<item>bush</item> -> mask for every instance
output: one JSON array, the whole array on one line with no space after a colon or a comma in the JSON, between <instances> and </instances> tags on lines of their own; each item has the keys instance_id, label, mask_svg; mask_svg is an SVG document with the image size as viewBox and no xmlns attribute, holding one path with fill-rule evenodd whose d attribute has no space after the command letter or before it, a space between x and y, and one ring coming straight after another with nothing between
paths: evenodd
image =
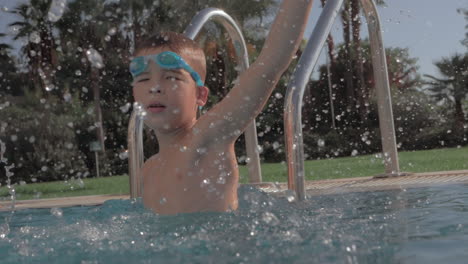
<instances>
[{"instance_id":1,"label":"bush","mask_svg":"<svg viewBox=\"0 0 468 264\"><path fill-rule=\"evenodd\" d=\"M11 178L12 183L25 182L37 182L67 179L73 177L80 177L88 175L88 169L85 164L85 155L79 149L79 143L76 135L88 133L86 129L91 124L90 117L79 103L64 102L53 96L39 99L29 93L23 97L5 97L10 105L0 110L1 119L0 123L2 132L0 138L6 145L5 157L9 166L12 162L15 167L11 171L15 175ZM0 181L3 185L7 179L2 162L0 170Z\"/></svg>"}]
</instances>

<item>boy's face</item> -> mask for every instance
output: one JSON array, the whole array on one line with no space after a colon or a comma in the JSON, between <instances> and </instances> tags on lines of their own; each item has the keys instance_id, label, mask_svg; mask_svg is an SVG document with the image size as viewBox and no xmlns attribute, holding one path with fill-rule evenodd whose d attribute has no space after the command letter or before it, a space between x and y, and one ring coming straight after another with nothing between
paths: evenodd
<instances>
[{"instance_id":1,"label":"boy's face","mask_svg":"<svg viewBox=\"0 0 468 264\"><path fill-rule=\"evenodd\" d=\"M181 69L166 69L161 67L152 60L149 60L148 66L145 72L135 77L133 81L133 95L136 102L141 103L147 113L145 122L150 128L158 130L171 130L176 129L188 124L192 124L196 119L196 113L198 106L202 106L206 103L208 91L207 87L197 87L196 83L188 71ZM145 49L136 53L136 56L144 56L158 54L164 51L171 51L166 47L158 47L160 48ZM178 53L189 65L193 64L190 57L187 56L185 52Z\"/></svg>"}]
</instances>

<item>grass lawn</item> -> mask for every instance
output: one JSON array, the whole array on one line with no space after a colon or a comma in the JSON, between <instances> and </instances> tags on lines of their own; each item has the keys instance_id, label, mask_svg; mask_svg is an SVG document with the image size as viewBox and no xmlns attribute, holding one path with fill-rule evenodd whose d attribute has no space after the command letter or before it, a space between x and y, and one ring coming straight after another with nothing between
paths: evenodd
<instances>
[{"instance_id":1,"label":"grass lawn","mask_svg":"<svg viewBox=\"0 0 468 264\"><path fill-rule=\"evenodd\" d=\"M129 181L128 176L124 176L117 176L85 179L76 181L62 182L40 183L21 185L16 185L15 188L17 195L17 199L30 199L103 194L129 194ZM362 156L309 161L305 161L306 180L312 180L329 179L368 176L384 173L384 168L382 159L376 155L366 155ZM422 172L456 170L468 170L468 147L461 148L441 149L423 151L403 152L399 153L400 170L403 172ZM287 168L285 162L281 163L268 163L262 164L262 169L263 181L272 182L283 182L287 181ZM247 168L244 166L240 166L240 179L242 183L247 183ZM6 198L8 194L6 189L3 185L0 189L0 197Z\"/></svg>"}]
</instances>

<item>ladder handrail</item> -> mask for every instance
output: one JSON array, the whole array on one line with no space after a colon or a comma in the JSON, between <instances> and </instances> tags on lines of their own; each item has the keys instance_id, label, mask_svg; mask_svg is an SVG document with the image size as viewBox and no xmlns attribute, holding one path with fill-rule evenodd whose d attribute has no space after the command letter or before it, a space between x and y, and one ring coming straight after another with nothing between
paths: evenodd
<instances>
[{"instance_id":1,"label":"ladder handrail","mask_svg":"<svg viewBox=\"0 0 468 264\"><path fill-rule=\"evenodd\" d=\"M128 147L129 175L130 193L130 197L133 198L142 197L143 185L142 187L143 181L142 176L140 172L144 162L143 141L143 135L144 117L145 113L141 106L137 103L134 103L128 127L128 133L127 137Z\"/></svg>"},{"instance_id":2,"label":"ladder handrail","mask_svg":"<svg viewBox=\"0 0 468 264\"><path fill-rule=\"evenodd\" d=\"M380 20L375 3L371 0L360 0L364 11L368 26L374 76L376 82L375 87L376 87L379 123L383 149L385 169L385 175L390 176L400 175L399 163L397 149L396 137L391 99L391 94L389 82L385 49L383 45L383 40L381 32Z\"/></svg>"},{"instance_id":3,"label":"ladder handrail","mask_svg":"<svg viewBox=\"0 0 468 264\"><path fill-rule=\"evenodd\" d=\"M194 39L206 23L211 20L220 24L226 29L232 40L239 65L240 73L249 67L249 61L246 44L240 29L232 18L222 10L214 8L207 8L202 10L193 17L191 22L184 32L184 35L192 39ZM130 189L130 196L134 198L142 196L142 177L140 172L144 161L143 150L143 119L139 117L138 109L134 109L131 115L128 130L128 141ZM250 182L262 182L261 173L260 160L258 150L258 144L255 120L253 120L246 129L245 134L246 145L247 151L247 155L250 160L248 164L249 178Z\"/></svg>"},{"instance_id":4,"label":"ladder handrail","mask_svg":"<svg viewBox=\"0 0 468 264\"><path fill-rule=\"evenodd\" d=\"M235 22L227 13L220 9L214 8L207 8L202 10L194 16L184 32L187 37L194 39L205 24L211 19L211 20L220 24L226 29L233 42L238 63L239 63L239 72L245 71L249 66L249 62L248 53L244 38L240 29ZM249 162L247 163L249 179L249 183L257 183L262 182L260 162L258 147L258 143L256 127L256 123L254 119L244 131L247 155Z\"/></svg>"},{"instance_id":5,"label":"ladder handrail","mask_svg":"<svg viewBox=\"0 0 468 264\"><path fill-rule=\"evenodd\" d=\"M286 150L288 169L288 188L294 191L298 200L305 200L305 183L304 158L301 111L303 95L310 76L314 67L317 62L319 55L327 37L331 31L331 27L342 5L343 0L328 0L309 39L307 46L302 54L294 73L288 86L286 94L284 110L284 123ZM390 91L385 53L381 34L379 18L375 5L372 0L360 0L369 26L369 37L371 44L371 50L374 74L376 79L376 86L378 101L378 105L379 121L384 155L385 171L388 175L399 175L399 168Z\"/></svg>"},{"instance_id":6,"label":"ladder handrail","mask_svg":"<svg viewBox=\"0 0 468 264\"><path fill-rule=\"evenodd\" d=\"M311 74L319 57L322 48L330 31L337 14L344 0L328 0L309 39L306 47L300 58L288 85L285 98L284 113L284 127L286 151L288 170L288 189L295 191L297 200L305 200L305 195L304 155L302 129L302 117L301 115L303 95Z\"/></svg>"}]
</instances>

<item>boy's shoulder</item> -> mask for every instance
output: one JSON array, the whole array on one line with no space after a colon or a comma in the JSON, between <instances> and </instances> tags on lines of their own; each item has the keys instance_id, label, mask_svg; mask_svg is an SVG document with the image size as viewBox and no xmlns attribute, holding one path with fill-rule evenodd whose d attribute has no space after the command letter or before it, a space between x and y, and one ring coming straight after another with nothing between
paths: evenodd
<instances>
[{"instance_id":1,"label":"boy's shoulder","mask_svg":"<svg viewBox=\"0 0 468 264\"><path fill-rule=\"evenodd\" d=\"M145 161L142 167L142 169L143 173L144 173L150 169L152 167L154 167L157 163L159 159L160 155L159 154L155 154Z\"/></svg>"}]
</instances>

